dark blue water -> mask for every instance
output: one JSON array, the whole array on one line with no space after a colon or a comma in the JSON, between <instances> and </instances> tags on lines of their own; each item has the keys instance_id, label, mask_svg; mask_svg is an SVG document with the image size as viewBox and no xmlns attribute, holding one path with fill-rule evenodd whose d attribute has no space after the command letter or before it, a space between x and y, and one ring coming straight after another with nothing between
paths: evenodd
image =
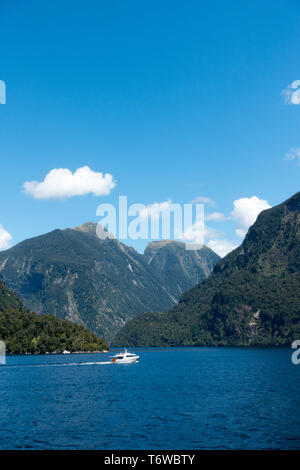
<instances>
[{"instance_id":1,"label":"dark blue water","mask_svg":"<svg viewBox=\"0 0 300 470\"><path fill-rule=\"evenodd\" d=\"M228 449L300 449L300 366L291 364L291 349L190 348L186 349L171 348L167 349L140 349L140 363L128 365L107 364L85 365L60 365L56 364L82 363L109 360L109 354L56 356L11 356L7 358L7 366L0 366L0 449Z\"/></svg>"}]
</instances>

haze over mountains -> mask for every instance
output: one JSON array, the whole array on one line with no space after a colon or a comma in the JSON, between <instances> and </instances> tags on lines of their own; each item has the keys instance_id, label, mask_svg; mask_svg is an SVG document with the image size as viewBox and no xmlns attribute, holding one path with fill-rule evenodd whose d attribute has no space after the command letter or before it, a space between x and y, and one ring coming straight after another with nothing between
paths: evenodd
<instances>
[{"instance_id":1,"label":"haze over mountains","mask_svg":"<svg viewBox=\"0 0 300 470\"><path fill-rule=\"evenodd\" d=\"M166 313L150 313L137 316L125 325L114 340L113 345L143 346L250 345L290 345L292 339L300 338L300 191L282 204L261 212L256 221L250 228L242 245L233 251L215 265L213 272L208 278L181 296L179 303L174 309Z\"/></svg>"},{"instance_id":2,"label":"haze over mountains","mask_svg":"<svg viewBox=\"0 0 300 470\"><path fill-rule=\"evenodd\" d=\"M182 293L206 277L212 270L219 257L213 251L205 247L198 251L186 251L183 243L168 241L148 244L144 255L138 253L132 248L114 239L100 240L96 235L96 224L88 223L72 229L58 230L26 240L11 248L0 253L0 275L10 288L19 294L27 308L38 313L53 314L60 318L64 318L83 325L109 342L120 328L132 317L143 312L156 310L165 311L173 307Z\"/></svg>"}]
</instances>

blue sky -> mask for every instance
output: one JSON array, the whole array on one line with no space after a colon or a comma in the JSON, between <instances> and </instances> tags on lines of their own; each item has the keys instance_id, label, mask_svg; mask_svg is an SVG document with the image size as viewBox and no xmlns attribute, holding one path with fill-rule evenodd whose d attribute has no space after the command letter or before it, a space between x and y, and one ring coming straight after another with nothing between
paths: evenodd
<instances>
[{"instance_id":1,"label":"blue sky","mask_svg":"<svg viewBox=\"0 0 300 470\"><path fill-rule=\"evenodd\" d=\"M6 105L0 104L1 207L0 224L11 236L10 245L30 237L58 228L72 227L87 221L97 221L96 210L99 203L117 203L119 195L127 195L129 204L138 202L148 204L170 200L183 204L200 197L210 198L215 202L214 206L206 204L206 213L218 212L224 214L222 220L206 222L215 232L206 241L219 243L219 251L224 240L233 246L241 242L242 237L235 232L247 217L247 200L250 212L255 210L257 199L267 201L270 206L278 204L299 190L300 174L300 106L283 96L282 91L299 79L300 5L297 0L240 2L236 1L112 1L58 1L44 2L29 0L25 2L0 2L0 42L1 46L0 79L6 83ZM51 170L65 168L73 172L86 165L93 171L111 174L116 183L110 194L101 196L89 194L62 199L37 199L21 190L24 182L42 181ZM145 241L128 241L141 252L145 245ZM234 201L247 198L241 206L232 214Z\"/></svg>"}]
</instances>

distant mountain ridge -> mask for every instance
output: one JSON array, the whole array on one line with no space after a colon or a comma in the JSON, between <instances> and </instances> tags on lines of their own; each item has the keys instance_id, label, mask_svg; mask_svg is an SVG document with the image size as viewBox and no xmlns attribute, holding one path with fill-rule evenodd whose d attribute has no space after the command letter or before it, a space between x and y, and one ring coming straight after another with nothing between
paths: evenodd
<instances>
[{"instance_id":1,"label":"distant mountain ridge","mask_svg":"<svg viewBox=\"0 0 300 470\"><path fill-rule=\"evenodd\" d=\"M215 265L213 273L199 284L182 295L177 306L167 313L149 313L137 316L125 325L113 342L115 346L126 344L130 346L189 346L202 345L206 346L237 345L289 345L293 339L300 339L300 191L280 205L261 212L256 221L250 228L242 245L233 251Z\"/></svg>"},{"instance_id":2,"label":"distant mountain ridge","mask_svg":"<svg viewBox=\"0 0 300 470\"><path fill-rule=\"evenodd\" d=\"M144 253L146 259L149 266L160 279L165 286L167 291L178 300L181 294L198 283L210 274L214 265L221 258L209 248L205 246L200 250L185 250L185 243L174 241L164 240L160 241L150 242L147 246Z\"/></svg>"},{"instance_id":3,"label":"distant mountain ridge","mask_svg":"<svg viewBox=\"0 0 300 470\"><path fill-rule=\"evenodd\" d=\"M154 250L151 261L148 255L152 249L146 250L145 255L139 254L132 248L114 239L108 238L101 241L96 234L97 224L87 223L72 229L58 230L26 240L11 248L0 253L0 275L11 289L18 293L28 308L39 313L50 313L83 325L109 342L119 329L134 315L152 310L164 311L169 309L175 305L182 291L193 286L199 279L203 279L212 269L219 257L210 249L205 247L197 252L191 252L184 257L182 253L183 244L178 245L174 242L168 242L165 249ZM167 257L170 268L170 283L167 282L166 261ZM185 269L185 264L192 267L190 275L189 269ZM174 270L170 264L174 263Z\"/></svg>"}]
</instances>

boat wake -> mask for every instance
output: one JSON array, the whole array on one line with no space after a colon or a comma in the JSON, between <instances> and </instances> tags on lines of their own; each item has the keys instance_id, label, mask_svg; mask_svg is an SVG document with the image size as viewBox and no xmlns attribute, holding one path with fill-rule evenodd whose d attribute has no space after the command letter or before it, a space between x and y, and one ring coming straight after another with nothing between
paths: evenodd
<instances>
[{"instance_id":1,"label":"boat wake","mask_svg":"<svg viewBox=\"0 0 300 470\"><path fill-rule=\"evenodd\" d=\"M62 363L34 364L8 364L0 366L0 370L2 368L4 369L9 368L32 367L56 367L77 366L82 366L99 365L103 365L112 364L112 362L104 361L106 362L86 362L66 363Z\"/></svg>"}]
</instances>

